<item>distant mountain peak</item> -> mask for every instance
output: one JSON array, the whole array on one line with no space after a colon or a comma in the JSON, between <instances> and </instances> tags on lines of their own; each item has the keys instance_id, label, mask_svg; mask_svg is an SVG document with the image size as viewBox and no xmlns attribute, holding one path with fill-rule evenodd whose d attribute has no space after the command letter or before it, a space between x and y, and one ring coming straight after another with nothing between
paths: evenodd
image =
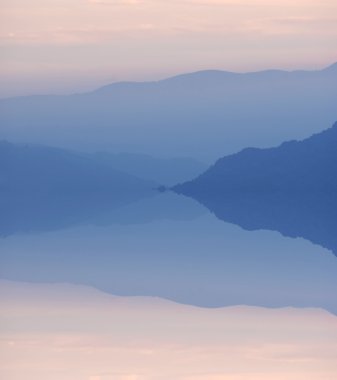
<instances>
[{"instance_id":1,"label":"distant mountain peak","mask_svg":"<svg viewBox=\"0 0 337 380\"><path fill-rule=\"evenodd\" d=\"M163 80L161 82L171 81L175 81L177 80L193 78L194 79L205 79L223 77L228 77L240 75L240 73L222 70L210 69L208 70L201 70L193 72L180 74Z\"/></svg>"},{"instance_id":2,"label":"distant mountain peak","mask_svg":"<svg viewBox=\"0 0 337 380\"><path fill-rule=\"evenodd\" d=\"M110 83L97 89L93 92L108 90L113 87L120 88L125 88L134 86L155 85L159 83L182 81L193 79L198 80L206 80L220 78L226 78L242 76L271 75L279 75L303 72L307 72L308 71L299 70L291 71L279 69L270 69L253 71L241 72L217 69L205 69L191 72L188 72L168 77L163 79L150 81L123 81ZM337 62L336 62L319 71L325 72L328 71L337 71Z\"/></svg>"},{"instance_id":3,"label":"distant mountain peak","mask_svg":"<svg viewBox=\"0 0 337 380\"><path fill-rule=\"evenodd\" d=\"M330 65L323 70L325 72L335 72L333 73L337 72L337 62L333 63L332 65Z\"/></svg>"}]
</instances>

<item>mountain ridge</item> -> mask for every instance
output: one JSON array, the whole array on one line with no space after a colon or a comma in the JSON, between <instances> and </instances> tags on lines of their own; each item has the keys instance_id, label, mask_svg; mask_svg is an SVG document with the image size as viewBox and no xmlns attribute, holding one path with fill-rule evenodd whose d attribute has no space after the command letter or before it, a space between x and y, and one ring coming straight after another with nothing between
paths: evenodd
<instances>
[{"instance_id":1,"label":"mountain ridge","mask_svg":"<svg viewBox=\"0 0 337 380\"><path fill-rule=\"evenodd\" d=\"M201 70L179 74L155 81L123 81L110 83L96 89L87 93L98 93L102 91L105 92L116 87L126 87L134 85L139 87L146 86L155 86L161 84L177 82L181 80L185 82L191 79L202 79L208 76L212 76L215 80L224 79L229 79L241 77L241 78L254 77L261 75L280 75L287 76L295 74L302 74L323 73L337 70L337 62L318 70L294 70L272 69L244 72L236 72L224 70L212 69Z\"/></svg>"},{"instance_id":2,"label":"mountain ridge","mask_svg":"<svg viewBox=\"0 0 337 380\"><path fill-rule=\"evenodd\" d=\"M262 149L250 148L245 149L235 154L221 158L205 172L193 180L175 186L171 189L179 194L188 196L198 201L211 211L216 217L224 221L238 225L248 231L263 230L279 231L283 236L295 238L301 237L330 250L337 256L337 196L337 122L332 127L321 133L315 134L305 140L286 142L275 148Z\"/></svg>"},{"instance_id":3,"label":"mountain ridge","mask_svg":"<svg viewBox=\"0 0 337 380\"><path fill-rule=\"evenodd\" d=\"M132 83L115 83L88 93L63 96L41 96L15 98L0 100L1 138L15 142L36 143L44 145L56 145L67 149L87 152L102 151L131 152L145 153L159 157L185 156L209 162L222 155L232 153L248 146L255 146L263 148L277 145L282 141L302 138L306 135L323 130L321 125L331 125L337 118L337 110L335 102L337 95L337 72L332 67L328 70L283 72L279 71L268 71L246 74L211 71L205 71L179 76L156 82Z\"/></svg>"},{"instance_id":4,"label":"mountain ridge","mask_svg":"<svg viewBox=\"0 0 337 380\"><path fill-rule=\"evenodd\" d=\"M282 159L285 163L289 163L289 158L297 160L292 164L296 166L289 169L289 174L293 170L303 169L305 164L314 164L318 156L310 155L310 153L321 154L320 159L334 159L337 166L337 153L334 155L337 144L337 121L332 127L322 132L313 134L312 136L303 140L293 140L284 142L277 147L267 148L256 148L250 147L233 154L225 156L219 159L207 170L198 177L193 180L180 185L180 183L173 188L176 191L187 190L191 184L200 185L203 181L213 179L217 185L221 183L210 176L218 170L220 175L222 170L225 174L234 168L229 167L234 164L236 169L244 169L243 165L250 165L250 169L254 169L256 165L255 159L261 161L266 164L265 159L269 158L276 162L280 167L282 164ZM298 151L299 147L306 148L308 156L303 158L303 152ZM272 174L276 167L269 167L268 174ZM286 174L286 168L282 168L283 174ZM337 180L333 183L337 188ZM253 175L257 176L256 171ZM299 163L301 167L297 167ZM241 181L245 181L244 177ZM221 189L224 190L223 186Z\"/></svg>"},{"instance_id":5,"label":"mountain ridge","mask_svg":"<svg viewBox=\"0 0 337 380\"><path fill-rule=\"evenodd\" d=\"M48 97L54 98L78 96L83 96L93 94L107 93L111 89L121 89L133 86L139 87L140 88L146 86L155 86L159 84L179 81L180 79L184 80L192 78L204 77L208 75L217 76L217 79L227 79L235 77L252 77L260 75L274 75L278 74L285 75L289 75L301 73L305 74L333 72L337 71L337 61L320 69L305 70L301 69L290 70L280 69L267 69L255 71L239 72L216 69L208 69L186 72L156 80L140 81L124 80L112 82L98 87L92 90L80 92L75 91L69 94L59 94L47 93L13 96L0 98L0 101L10 100L14 99Z\"/></svg>"}]
</instances>

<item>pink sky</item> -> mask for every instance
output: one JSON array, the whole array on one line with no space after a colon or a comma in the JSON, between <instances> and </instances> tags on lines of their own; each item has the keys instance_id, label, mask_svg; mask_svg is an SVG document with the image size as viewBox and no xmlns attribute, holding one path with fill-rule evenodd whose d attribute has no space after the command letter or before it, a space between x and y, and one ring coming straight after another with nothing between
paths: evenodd
<instances>
[{"instance_id":1,"label":"pink sky","mask_svg":"<svg viewBox=\"0 0 337 380\"><path fill-rule=\"evenodd\" d=\"M328 65L337 60L337 2L333 0L249 0L185 0L181 1L141 0L0 0L1 11L0 43L2 51L0 73L1 96L40 92L65 92L96 87L107 82L122 80L142 80L163 78L178 73L211 68L238 71L245 71L269 68L281 68L290 69L299 68L314 69Z\"/></svg>"},{"instance_id":2,"label":"pink sky","mask_svg":"<svg viewBox=\"0 0 337 380\"><path fill-rule=\"evenodd\" d=\"M258 380L331 380L337 378L337 317L322 310L285 308L272 310L252 307L235 307L219 309L205 309L180 305L156 298L114 297L88 287L65 285L38 285L0 281L1 318L0 331L0 348L1 354L0 377L7 380L34 380L38 379L59 380Z\"/></svg>"}]
</instances>

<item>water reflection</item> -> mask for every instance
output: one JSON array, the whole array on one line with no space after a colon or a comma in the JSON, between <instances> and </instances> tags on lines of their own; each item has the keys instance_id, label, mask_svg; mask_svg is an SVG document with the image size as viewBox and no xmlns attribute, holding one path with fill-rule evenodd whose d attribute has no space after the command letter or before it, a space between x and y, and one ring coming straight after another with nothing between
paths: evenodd
<instances>
[{"instance_id":1,"label":"water reflection","mask_svg":"<svg viewBox=\"0 0 337 380\"><path fill-rule=\"evenodd\" d=\"M336 193L310 192L289 193L273 192L260 194L254 193L235 194L229 193L220 198L211 194L209 195L201 193L196 196L199 202L203 204L220 219L224 221L236 224L247 230L268 230L277 231L286 236L295 238L301 237L330 250L337 256L337 197Z\"/></svg>"},{"instance_id":2,"label":"water reflection","mask_svg":"<svg viewBox=\"0 0 337 380\"><path fill-rule=\"evenodd\" d=\"M290 308L274 310L251 307L238 307L219 309L204 309L181 305L159 299L114 297L88 287L60 284L31 284L0 281L0 321L1 379L22 380L46 379L51 380L254 380L318 380L336 378L337 332L337 319L323 310Z\"/></svg>"},{"instance_id":3,"label":"water reflection","mask_svg":"<svg viewBox=\"0 0 337 380\"><path fill-rule=\"evenodd\" d=\"M232 224L220 222L195 201L169 193L165 193L114 210L102 207L99 213L86 214L82 212L72 217L72 224L64 223L64 216L57 220L57 213L50 215L59 230L55 232L50 224L48 233L13 235L1 240L1 278L19 281L46 282L64 282L90 285L115 295L130 295L159 296L181 303L207 307L217 307L243 304L271 307L293 306L300 307L320 307L337 314L337 303L334 290L337 286L337 260L329 251L302 239L285 238L278 233L265 231L248 232ZM36 227L36 215L25 218L26 228L12 229L12 233L24 230L29 232L29 221L35 224L34 231L43 231ZM59 213L71 214L72 208L65 210L58 209ZM39 225L43 226L43 213L41 219Z\"/></svg>"},{"instance_id":4,"label":"water reflection","mask_svg":"<svg viewBox=\"0 0 337 380\"><path fill-rule=\"evenodd\" d=\"M0 236L6 236L23 233L34 233L58 230L80 225L100 225L145 223L166 218L175 220L184 219L192 219L207 212L194 201L183 199L172 193L161 194L154 190L141 193L123 194L118 197L105 194L98 196L88 193L65 196L54 196L46 194L35 196L31 194L17 196L1 195L0 200Z\"/></svg>"}]
</instances>

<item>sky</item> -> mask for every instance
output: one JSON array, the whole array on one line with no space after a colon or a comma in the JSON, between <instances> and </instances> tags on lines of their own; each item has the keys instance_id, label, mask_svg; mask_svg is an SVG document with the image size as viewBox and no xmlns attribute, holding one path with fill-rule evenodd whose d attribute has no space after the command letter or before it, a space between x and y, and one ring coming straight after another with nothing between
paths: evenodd
<instances>
[{"instance_id":1,"label":"sky","mask_svg":"<svg viewBox=\"0 0 337 380\"><path fill-rule=\"evenodd\" d=\"M60 284L50 285L20 283L1 281L0 342L1 361L0 366L1 378L13 380L34 380L38 379L63 380L282 380L329 380L337 377L337 365L335 360L337 353L337 322L335 317L320 309L267 309L245 306L219 309L202 309L148 297L113 297L89 287Z\"/></svg>"},{"instance_id":2,"label":"sky","mask_svg":"<svg viewBox=\"0 0 337 380\"><path fill-rule=\"evenodd\" d=\"M125 80L155 80L180 73L208 69L219 69L244 72L271 68L294 69L315 69L325 67L337 60L337 2L333 0L175 0L168 1L159 0L0 0L0 60L0 97L40 93L68 93L92 89L109 82Z\"/></svg>"}]
</instances>

